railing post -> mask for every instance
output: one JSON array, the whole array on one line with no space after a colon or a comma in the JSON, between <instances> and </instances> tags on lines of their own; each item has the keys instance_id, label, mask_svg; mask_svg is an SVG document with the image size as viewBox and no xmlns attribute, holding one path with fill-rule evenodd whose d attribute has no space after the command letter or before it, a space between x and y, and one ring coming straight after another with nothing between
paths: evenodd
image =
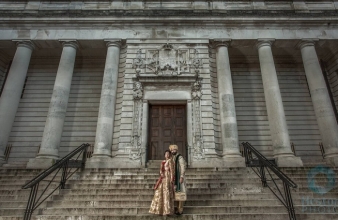
<instances>
[{"instance_id":1,"label":"railing post","mask_svg":"<svg viewBox=\"0 0 338 220\"><path fill-rule=\"evenodd\" d=\"M82 162L81 166L81 170L83 170L85 168L86 158L87 160L88 146L90 145L87 145L84 150L83 153Z\"/></svg>"},{"instance_id":2,"label":"railing post","mask_svg":"<svg viewBox=\"0 0 338 220\"><path fill-rule=\"evenodd\" d=\"M35 202L36 197L38 188L39 186L39 184L35 184L37 185L34 185L31 189L27 205L24 216L24 220L30 220L31 218L31 216L34 210Z\"/></svg>"},{"instance_id":3,"label":"railing post","mask_svg":"<svg viewBox=\"0 0 338 220\"><path fill-rule=\"evenodd\" d=\"M67 175L68 163L68 159L64 164L62 170L62 175L60 185L62 186L59 188L63 189L65 188L65 184L67 179Z\"/></svg>"},{"instance_id":4,"label":"railing post","mask_svg":"<svg viewBox=\"0 0 338 220\"><path fill-rule=\"evenodd\" d=\"M260 164L260 171L261 179L263 187L267 187L267 182L264 167L265 169L264 165Z\"/></svg>"},{"instance_id":5,"label":"railing post","mask_svg":"<svg viewBox=\"0 0 338 220\"><path fill-rule=\"evenodd\" d=\"M285 194L285 198L287 207L290 220L296 220L295 210L293 204L292 198L290 190L290 187L284 182L283 181L283 186Z\"/></svg>"},{"instance_id":6,"label":"railing post","mask_svg":"<svg viewBox=\"0 0 338 220\"><path fill-rule=\"evenodd\" d=\"M244 149L245 163L248 168L250 164L250 160L252 159L252 155L250 149L249 149L244 145L242 145Z\"/></svg>"}]
</instances>

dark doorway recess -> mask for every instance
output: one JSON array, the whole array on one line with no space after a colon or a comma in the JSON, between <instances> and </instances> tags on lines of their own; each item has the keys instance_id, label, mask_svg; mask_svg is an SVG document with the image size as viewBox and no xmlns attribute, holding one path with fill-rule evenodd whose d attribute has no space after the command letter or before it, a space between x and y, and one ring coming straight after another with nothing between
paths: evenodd
<instances>
[{"instance_id":1,"label":"dark doorway recess","mask_svg":"<svg viewBox=\"0 0 338 220\"><path fill-rule=\"evenodd\" d=\"M186 137L186 105L150 105L149 126L150 126L149 132L150 132L149 136L148 159L151 160L162 160L164 157L164 151L167 150L170 144L174 144L178 145L179 149L179 153L187 160Z\"/></svg>"}]
</instances>

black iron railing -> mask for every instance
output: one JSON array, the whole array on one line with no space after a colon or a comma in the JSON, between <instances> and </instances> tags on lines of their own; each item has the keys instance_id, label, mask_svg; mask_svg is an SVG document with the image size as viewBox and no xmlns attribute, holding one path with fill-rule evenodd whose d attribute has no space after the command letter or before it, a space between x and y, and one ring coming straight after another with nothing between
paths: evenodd
<instances>
[{"instance_id":1,"label":"black iron railing","mask_svg":"<svg viewBox=\"0 0 338 220\"><path fill-rule=\"evenodd\" d=\"M53 165L41 173L36 177L24 185L21 189L26 189L31 188L31 190L28 201L24 216L24 220L30 220L33 212L39 206L47 199L58 189L64 189L67 180L76 172L81 168L84 168L87 156L87 148L91 145L87 144L83 144L77 148L66 156L59 160ZM44 181L48 183L44 188L38 196L40 182ZM47 195L47 191L50 187L51 183L55 183L55 182L59 184ZM62 170L61 177L60 181L55 180L60 170ZM79 158L82 154L82 160L79 160ZM47 177L51 177L51 179L46 180ZM72 158L75 156L75 159Z\"/></svg>"},{"instance_id":2,"label":"black iron railing","mask_svg":"<svg viewBox=\"0 0 338 220\"><path fill-rule=\"evenodd\" d=\"M323 160L324 159L326 158L325 154L325 150L322 142L319 142L319 146Z\"/></svg>"},{"instance_id":3,"label":"black iron railing","mask_svg":"<svg viewBox=\"0 0 338 220\"><path fill-rule=\"evenodd\" d=\"M265 157L250 144L247 141L246 143L242 143L245 158L246 166L252 168L253 170L261 179L263 187L268 187L271 191L280 201L287 209L289 216L289 220L296 220L296 216L291 194L290 187L297 188L297 185L277 167L273 159L271 161ZM280 188L276 181L282 181L283 189ZM273 186L268 185L272 181ZM255 157L252 157L254 153ZM268 175L267 177L266 172Z\"/></svg>"}]
</instances>

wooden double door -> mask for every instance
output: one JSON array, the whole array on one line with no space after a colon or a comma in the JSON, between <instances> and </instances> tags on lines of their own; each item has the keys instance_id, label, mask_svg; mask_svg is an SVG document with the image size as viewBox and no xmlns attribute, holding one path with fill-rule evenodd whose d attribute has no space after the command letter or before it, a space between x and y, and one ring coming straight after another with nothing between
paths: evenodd
<instances>
[{"instance_id":1,"label":"wooden double door","mask_svg":"<svg viewBox=\"0 0 338 220\"><path fill-rule=\"evenodd\" d=\"M149 130L150 132L149 136L148 159L151 160L160 160L164 159L164 153L168 148L170 144L174 144L178 145L179 150L178 152L187 160L186 137L186 105L151 105L149 113L150 126Z\"/></svg>"}]
</instances>

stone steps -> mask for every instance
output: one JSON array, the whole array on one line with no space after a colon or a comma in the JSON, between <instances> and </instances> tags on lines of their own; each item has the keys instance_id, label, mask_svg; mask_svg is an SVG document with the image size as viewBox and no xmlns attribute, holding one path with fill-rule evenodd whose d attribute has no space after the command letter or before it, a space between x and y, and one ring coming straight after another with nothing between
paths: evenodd
<instances>
[{"instance_id":1,"label":"stone steps","mask_svg":"<svg viewBox=\"0 0 338 220\"><path fill-rule=\"evenodd\" d=\"M85 207L86 208L91 208L95 207L104 208L116 208L121 207L123 208L127 206L130 207L148 207L149 209L151 198L146 200L124 200L120 201L116 200L108 201L91 201L93 200L82 201L78 200L74 201L68 201L54 200L47 203L47 207L59 208L64 207L81 208ZM256 200L190 200L185 203L185 206L223 206L251 206L256 204ZM260 201L260 206L264 206L275 205L275 206L280 205L280 202L274 199L264 200ZM12 206L7 206L10 207Z\"/></svg>"},{"instance_id":2,"label":"stone steps","mask_svg":"<svg viewBox=\"0 0 338 220\"><path fill-rule=\"evenodd\" d=\"M89 194L84 195L62 194L53 196L53 200L82 200L103 201L126 200L134 199L137 200L144 200L148 199L150 202L153 197L153 193L149 193L145 195L123 195L123 198L119 195L110 195L102 194L104 195L93 194L89 195ZM236 200L244 200L267 199L276 199L272 193L266 190L262 193L256 194L250 193L252 194L224 194L216 193L212 194L208 193L202 194L194 194L196 195L189 194L189 200L207 200L205 199L214 200L221 200L219 199L225 200L229 199ZM296 201L309 196L312 198L322 198L322 196L318 194L312 193L293 193L292 198ZM325 198L335 198L338 196L335 194L328 194Z\"/></svg>"},{"instance_id":3,"label":"stone steps","mask_svg":"<svg viewBox=\"0 0 338 220\"><path fill-rule=\"evenodd\" d=\"M147 214L145 215L141 214L133 215L84 215L53 215L33 216L32 219L35 220L169 220L173 219L188 220L260 220L264 219L269 220L271 219L276 220L288 220L288 214L282 213L265 214L249 213L226 213L224 214L185 214L181 216L177 217L172 217L151 215ZM320 214L296 214L297 220L336 220L336 214L328 214L324 215ZM0 219L3 220L22 220L22 216L2 216Z\"/></svg>"},{"instance_id":4,"label":"stone steps","mask_svg":"<svg viewBox=\"0 0 338 220\"><path fill-rule=\"evenodd\" d=\"M111 207L107 208L97 207L90 208L86 207L76 207L72 208L60 207L44 208L42 211L42 215L94 215L94 214L101 215L112 215L116 214L121 215L127 215L148 214L150 202L142 207L124 207L119 208ZM203 214L210 213L208 214L220 213L218 214L233 213L284 213L286 212L285 207L281 205L277 206L272 206L267 207L263 206L247 206L243 207L237 206L228 206L224 207L220 206L207 206L209 207L201 206L184 206L184 214Z\"/></svg>"},{"instance_id":5,"label":"stone steps","mask_svg":"<svg viewBox=\"0 0 338 220\"><path fill-rule=\"evenodd\" d=\"M95 219L167 219L167 217L152 215L148 213L150 204L154 194L153 187L159 175L158 169L142 168L135 169L88 169L81 173L76 174L67 182L66 189L60 190L34 212L33 219L45 220L60 219L74 220ZM263 219L289 219L286 209L268 189L263 187L260 180L250 168L236 168L232 169L226 168L219 169L201 168L188 169L186 177L188 192L188 200L185 205L184 215L174 218L198 220L207 219L213 220L228 219L244 220ZM21 219L24 211L30 190L20 190L23 184L35 176L27 170L0 170L0 220L12 220ZM300 187L291 190L298 219L320 220L325 219L335 219L334 214L305 214L309 212L319 212L325 208L333 212L337 205L328 205L324 207L316 203L309 202L312 198L319 199L324 198L320 195L308 190L307 173L310 168L299 168L291 169L287 168L285 172L290 173L289 177ZM337 188L324 196L328 199L337 199ZM316 184L326 185L326 178L317 179ZM37 175L42 171L35 170L33 173ZM51 183L55 185L59 183Z\"/></svg>"}]
</instances>

